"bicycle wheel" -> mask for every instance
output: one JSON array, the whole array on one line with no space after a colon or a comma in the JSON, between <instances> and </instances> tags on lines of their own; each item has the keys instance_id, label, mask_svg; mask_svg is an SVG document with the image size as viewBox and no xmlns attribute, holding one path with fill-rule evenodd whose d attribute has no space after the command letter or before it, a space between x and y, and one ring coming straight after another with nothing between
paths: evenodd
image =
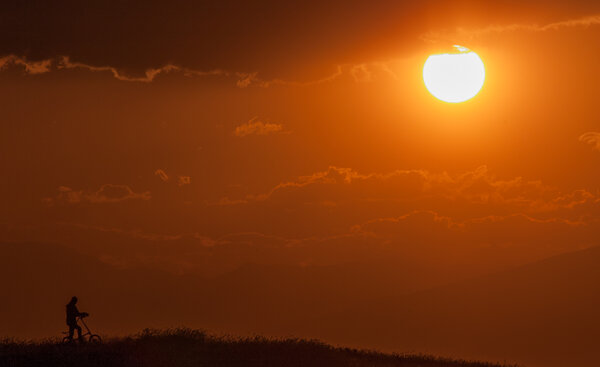
<instances>
[{"instance_id":1,"label":"bicycle wheel","mask_svg":"<svg viewBox=\"0 0 600 367\"><path fill-rule=\"evenodd\" d=\"M99 335L93 334L91 336L90 334L89 341L91 343L101 343L101 337Z\"/></svg>"}]
</instances>

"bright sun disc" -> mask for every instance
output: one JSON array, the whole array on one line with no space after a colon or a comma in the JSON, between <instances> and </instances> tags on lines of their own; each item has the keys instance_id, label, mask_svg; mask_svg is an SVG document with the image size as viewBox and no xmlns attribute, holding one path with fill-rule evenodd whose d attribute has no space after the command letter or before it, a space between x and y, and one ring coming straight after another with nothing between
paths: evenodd
<instances>
[{"instance_id":1,"label":"bright sun disc","mask_svg":"<svg viewBox=\"0 0 600 367\"><path fill-rule=\"evenodd\" d=\"M466 101L476 96L483 86L485 78L485 70L483 62L479 56L474 52L466 48L459 46L453 46L459 52L455 53L439 54L429 56L425 63L423 70L423 77L426 88L433 96L443 101L451 103L458 103Z\"/></svg>"}]
</instances>

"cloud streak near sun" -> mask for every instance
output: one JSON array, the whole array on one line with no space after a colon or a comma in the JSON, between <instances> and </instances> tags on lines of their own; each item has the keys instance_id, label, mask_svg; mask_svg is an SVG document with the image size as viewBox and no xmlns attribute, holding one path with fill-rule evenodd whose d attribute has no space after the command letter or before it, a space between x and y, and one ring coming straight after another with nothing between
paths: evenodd
<instances>
[{"instance_id":1,"label":"cloud streak near sun","mask_svg":"<svg viewBox=\"0 0 600 367\"><path fill-rule=\"evenodd\" d=\"M431 31L424 34L419 37L426 42L435 43L444 41L455 42L457 38L462 39L466 37L472 38L497 33L524 31L527 32L540 32L555 31L566 28L586 28L600 25L600 15L592 15L578 18L559 21L550 23L543 25L520 23L492 25L486 27L470 29L468 28L458 28L454 31Z\"/></svg>"}]
</instances>

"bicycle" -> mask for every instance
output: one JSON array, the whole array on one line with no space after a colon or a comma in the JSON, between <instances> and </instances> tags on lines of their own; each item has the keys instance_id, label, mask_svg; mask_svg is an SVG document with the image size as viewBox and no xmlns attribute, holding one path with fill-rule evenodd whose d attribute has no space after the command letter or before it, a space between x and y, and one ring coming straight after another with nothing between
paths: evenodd
<instances>
[{"instance_id":1,"label":"bicycle","mask_svg":"<svg viewBox=\"0 0 600 367\"><path fill-rule=\"evenodd\" d=\"M83 319L88 316L86 314L85 316L81 316L77 317L77 321L82 323L85 328L86 332L80 335L77 339L79 341L86 341L85 337L87 336L88 342L93 343L99 343L102 341L100 336L96 334L93 334ZM62 342L65 343L70 343L74 341L74 337L72 336L68 336L69 332L63 332L63 334L68 334L63 338Z\"/></svg>"}]
</instances>

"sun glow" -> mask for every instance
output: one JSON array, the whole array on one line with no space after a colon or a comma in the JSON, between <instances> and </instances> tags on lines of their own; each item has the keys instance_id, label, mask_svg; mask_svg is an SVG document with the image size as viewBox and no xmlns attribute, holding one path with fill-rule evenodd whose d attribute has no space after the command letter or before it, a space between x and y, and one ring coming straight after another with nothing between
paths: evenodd
<instances>
[{"instance_id":1,"label":"sun glow","mask_svg":"<svg viewBox=\"0 0 600 367\"><path fill-rule=\"evenodd\" d=\"M425 63L423 70L423 77L426 88L433 96L445 102L452 103L458 103L466 101L477 95L483 86L485 78L485 70L483 62L479 56L474 52L462 46L455 45L456 53L437 54L429 56Z\"/></svg>"}]
</instances>

